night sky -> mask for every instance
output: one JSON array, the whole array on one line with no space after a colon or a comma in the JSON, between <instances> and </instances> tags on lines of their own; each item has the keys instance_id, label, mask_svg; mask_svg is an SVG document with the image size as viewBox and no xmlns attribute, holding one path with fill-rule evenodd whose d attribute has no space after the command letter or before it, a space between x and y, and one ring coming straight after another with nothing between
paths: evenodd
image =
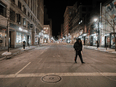
<instances>
[{"instance_id":1,"label":"night sky","mask_svg":"<svg viewBox=\"0 0 116 87\"><path fill-rule=\"evenodd\" d=\"M66 8L66 6L73 6L77 0L44 0L44 4L46 9L47 7L47 11L48 17L52 19L52 33L54 37L55 35L55 37L60 34L61 30L61 24L63 24L64 20L63 16Z\"/></svg>"},{"instance_id":2,"label":"night sky","mask_svg":"<svg viewBox=\"0 0 116 87\"><path fill-rule=\"evenodd\" d=\"M85 3L89 3L90 0L88 1L89 0L44 0L44 4L46 9L47 7L47 11L48 17L52 19L52 32L53 36L57 37L55 36L60 35L61 29L61 24L63 24L64 20L63 16L66 8L66 6L72 6L78 1L80 3L81 2L82 3L87 2Z\"/></svg>"}]
</instances>

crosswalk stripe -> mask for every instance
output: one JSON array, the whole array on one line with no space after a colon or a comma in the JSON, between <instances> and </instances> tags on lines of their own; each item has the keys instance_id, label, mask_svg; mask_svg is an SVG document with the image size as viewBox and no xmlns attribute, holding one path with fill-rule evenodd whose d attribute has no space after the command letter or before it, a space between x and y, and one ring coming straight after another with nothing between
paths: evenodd
<instances>
[{"instance_id":1,"label":"crosswalk stripe","mask_svg":"<svg viewBox=\"0 0 116 87\"><path fill-rule=\"evenodd\" d=\"M4 75L0 75L0 78L17 78L30 77L40 77L48 75L53 75L66 76L116 76L116 73L111 73L105 72L101 73L96 72L92 73L38 73L24 74L17 74L19 75L14 74Z\"/></svg>"}]
</instances>

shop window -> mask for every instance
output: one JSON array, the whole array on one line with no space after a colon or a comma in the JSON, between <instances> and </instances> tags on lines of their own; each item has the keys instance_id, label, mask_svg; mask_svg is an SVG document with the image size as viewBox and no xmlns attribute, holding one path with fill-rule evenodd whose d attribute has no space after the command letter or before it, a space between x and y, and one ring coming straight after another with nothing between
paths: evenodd
<instances>
[{"instance_id":1,"label":"shop window","mask_svg":"<svg viewBox=\"0 0 116 87\"><path fill-rule=\"evenodd\" d=\"M18 1L18 6L21 10L21 2Z\"/></svg>"},{"instance_id":2,"label":"shop window","mask_svg":"<svg viewBox=\"0 0 116 87\"><path fill-rule=\"evenodd\" d=\"M22 42L23 44L23 41L27 42L27 36L25 34L21 34Z\"/></svg>"},{"instance_id":3,"label":"shop window","mask_svg":"<svg viewBox=\"0 0 116 87\"><path fill-rule=\"evenodd\" d=\"M0 15L4 16L5 18L6 16L6 8L7 8L5 4L3 4L0 0Z\"/></svg>"},{"instance_id":4,"label":"shop window","mask_svg":"<svg viewBox=\"0 0 116 87\"><path fill-rule=\"evenodd\" d=\"M27 36L26 35L19 32L17 32L16 35L16 45L22 45L24 40L26 43L27 41Z\"/></svg>"},{"instance_id":5,"label":"shop window","mask_svg":"<svg viewBox=\"0 0 116 87\"><path fill-rule=\"evenodd\" d=\"M14 21L15 23L15 10L14 12L11 8L10 11L10 20Z\"/></svg>"},{"instance_id":6,"label":"shop window","mask_svg":"<svg viewBox=\"0 0 116 87\"><path fill-rule=\"evenodd\" d=\"M21 33L17 32L16 35L16 45L21 45L21 41L22 43L21 38Z\"/></svg>"}]
</instances>

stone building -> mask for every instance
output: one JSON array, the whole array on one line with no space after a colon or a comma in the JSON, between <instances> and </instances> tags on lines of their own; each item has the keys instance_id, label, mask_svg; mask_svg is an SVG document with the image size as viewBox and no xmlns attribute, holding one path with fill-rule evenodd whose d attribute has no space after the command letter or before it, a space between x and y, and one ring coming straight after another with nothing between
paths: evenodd
<instances>
[{"instance_id":1,"label":"stone building","mask_svg":"<svg viewBox=\"0 0 116 87\"><path fill-rule=\"evenodd\" d=\"M18 47L22 46L24 40L26 43L26 45L33 45L37 44L38 40L38 38L37 36L39 32L43 29L44 17L44 8L43 1L45 0L1 0L0 3L0 11L1 9L0 14L0 48L3 48L8 47L8 40L9 42L9 47Z\"/></svg>"}]
</instances>

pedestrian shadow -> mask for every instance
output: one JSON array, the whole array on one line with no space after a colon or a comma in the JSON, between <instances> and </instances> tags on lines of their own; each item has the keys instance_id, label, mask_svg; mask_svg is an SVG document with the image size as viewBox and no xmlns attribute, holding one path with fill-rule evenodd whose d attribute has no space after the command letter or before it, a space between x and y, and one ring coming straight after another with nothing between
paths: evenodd
<instances>
[{"instance_id":1,"label":"pedestrian shadow","mask_svg":"<svg viewBox=\"0 0 116 87\"><path fill-rule=\"evenodd\" d=\"M82 68L82 64L78 65L77 65L74 63L66 69L70 72L76 72L81 66ZM76 66L75 67L75 65L76 65Z\"/></svg>"},{"instance_id":2,"label":"pedestrian shadow","mask_svg":"<svg viewBox=\"0 0 116 87\"><path fill-rule=\"evenodd\" d=\"M52 61L54 62L44 62L46 63L50 64L48 63L53 64L51 63L60 64L58 63L63 64L61 63L65 64L63 63L68 64L76 64L73 62L62 62L58 61L60 62L56 61Z\"/></svg>"}]
</instances>

